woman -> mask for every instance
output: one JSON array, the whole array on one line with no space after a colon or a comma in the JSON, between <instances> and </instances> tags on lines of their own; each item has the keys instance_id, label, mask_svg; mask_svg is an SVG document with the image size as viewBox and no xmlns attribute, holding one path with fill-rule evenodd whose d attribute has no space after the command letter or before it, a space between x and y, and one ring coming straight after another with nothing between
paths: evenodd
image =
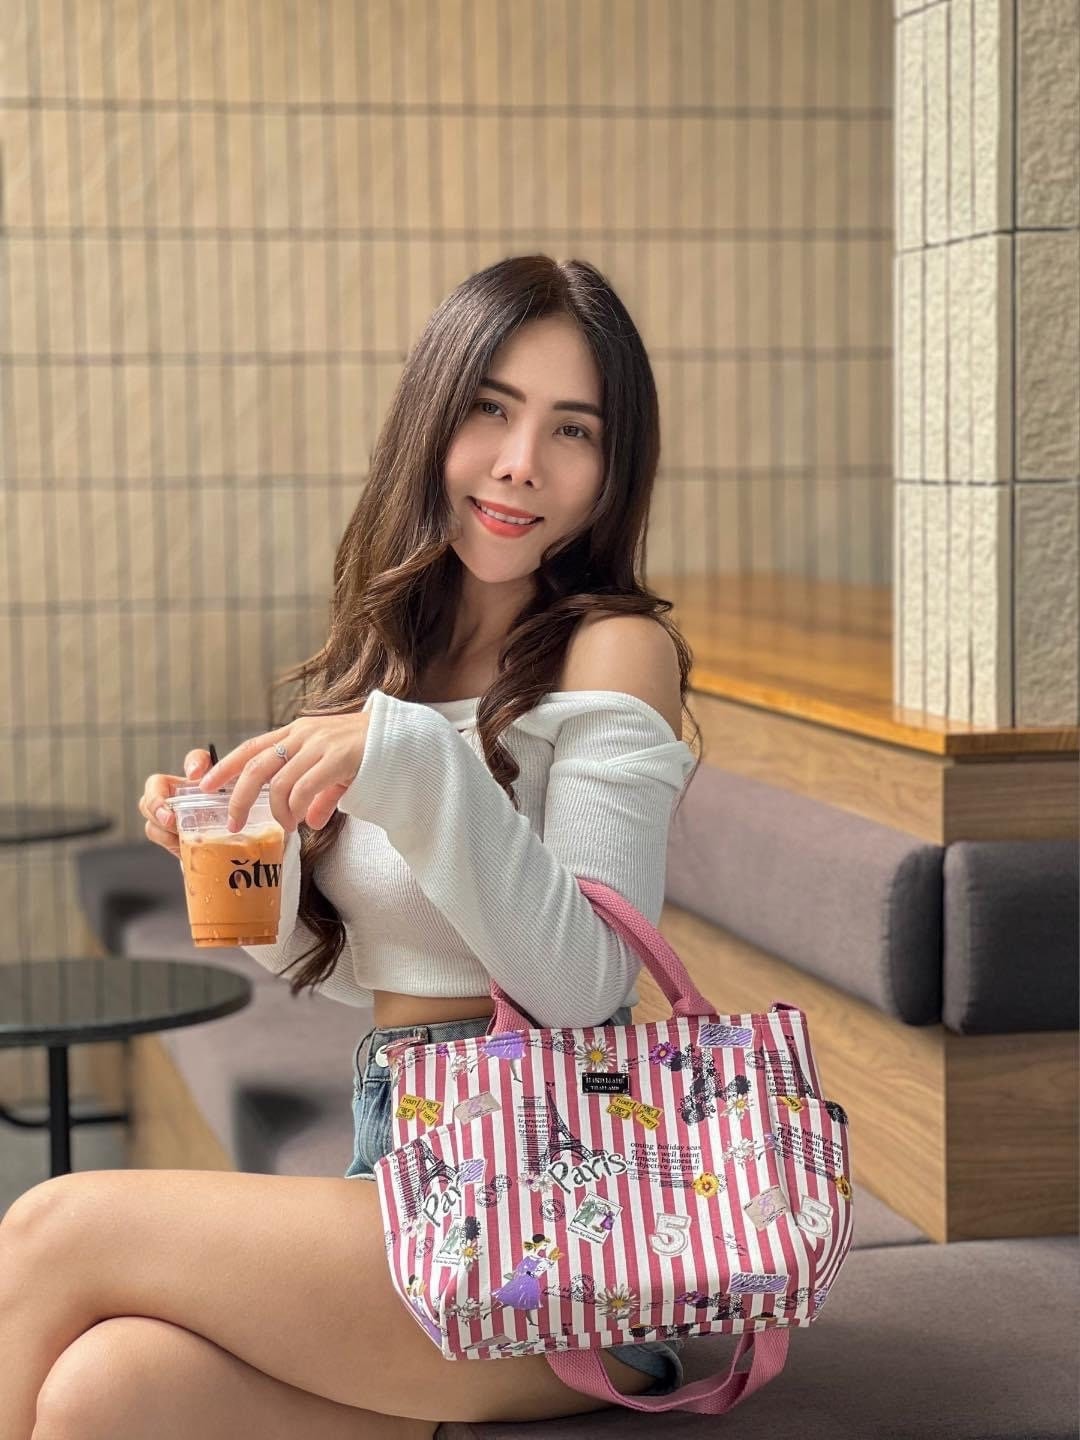
<instances>
[{"instance_id":1,"label":"woman","mask_svg":"<svg viewBox=\"0 0 1080 1440\"><path fill-rule=\"evenodd\" d=\"M575 875L603 880L656 922L662 907L668 825L695 758L680 737L691 655L660 600L637 579L659 449L658 403L648 359L629 314L600 273L586 263L529 256L498 263L465 281L435 311L406 363L371 461L370 478L337 552L329 637L317 655L284 678L299 684L286 722L240 745L210 769L206 752L190 751L183 769L210 789L236 778L229 809L239 826L263 783L287 835L279 942L250 953L291 982L373 1010L375 1026L354 1055L355 1156L343 1179L192 1172L90 1172L55 1178L21 1196L0 1224L0 1440L58 1437L233 1437L247 1428L264 1440L431 1436L438 1421L524 1420L597 1410L600 1404L563 1386L539 1354L486 1364L445 1362L390 1286L376 1186L360 1183L390 1145L388 1043L415 1033L433 1042L484 1032L492 976L540 1026L628 1022L638 960L581 896ZM682 1379L676 1350L662 1340L605 1351L604 1364L624 1392L666 1393ZM177 836L164 802L182 777L151 775L139 803L149 839L177 853Z\"/></svg>"}]
</instances>

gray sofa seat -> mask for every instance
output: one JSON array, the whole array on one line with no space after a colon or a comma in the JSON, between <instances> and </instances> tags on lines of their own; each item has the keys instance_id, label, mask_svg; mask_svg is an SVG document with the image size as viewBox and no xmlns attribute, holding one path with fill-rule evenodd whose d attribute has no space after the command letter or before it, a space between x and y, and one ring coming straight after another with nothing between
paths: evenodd
<instances>
[{"instance_id":1,"label":"gray sofa seat","mask_svg":"<svg viewBox=\"0 0 1080 1440\"><path fill-rule=\"evenodd\" d=\"M1076 1440L1079 1393L1076 1361L1078 1330L1077 1243L1066 1237L852 1250L818 1321L791 1334L787 1362L782 1375L724 1417L709 1417L674 1411L657 1418L620 1409L532 1426L509 1424L445 1424L438 1440L619 1440L663 1436L665 1440L772 1440L788 1436L806 1440ZM685 1361L688 1378L700 1378L716 1369L716 1357L730 1357L735 1341L726 1335L692 1341ZM1025 1318L1019 1296L1045 1297L1049 1307L1038 1320Z\"/></svg>"},{"instance_id":2,"label":"gray sofa seat","mask_svg":"<svg viewBox=\"0 0 1080 1440\"><path fill-rule=\"evenodd\" d=\"M1076 841L961 842L943 847L783 789L706 765L701 769L673 817L665 891L668 900L912 1026L940 1023L959 1033L1004 1033L1076 1029L1080 1007L1078 887L1080 883L1080 853Z\"/></svg>"}]
</instances>

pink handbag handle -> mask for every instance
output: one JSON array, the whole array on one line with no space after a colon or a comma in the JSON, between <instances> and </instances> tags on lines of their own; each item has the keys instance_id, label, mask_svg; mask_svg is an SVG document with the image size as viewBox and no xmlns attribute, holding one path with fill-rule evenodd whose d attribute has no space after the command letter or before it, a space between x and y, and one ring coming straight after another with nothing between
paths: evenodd
<instances>
[{"instance_id":1,"label":"pink handbag handle","mask_svg":"<svg viewBox=\"0 0 1080 1440\"><path fill-rule=\"evenodd\" d=\"M666 1396L645 1397L625 1394L615 1387L600 1360L600 1352L596 1350L578 1350L549 1353L545 1356L552 1370L564 1384L577 1391L639 1411L658 1412L678 1409L713 1415L724 1414L779 1375L786 1362L789 1335L787 1328L773 1328L758 1332L743 1332L727 1374L685 1385ZM749 1369L736 1372L736 1365L752 1346L752 1357Z\"/></svg>"},{"instance_id":2,"label":"pink handbag handle","mask_svg":"<svg viewBox=\"0 0 1080 1440\"><path fill-rule=\"evenodd\" d=\"M601 882L575 877L580 889L603 920L631 946L668 1000L676 1017L714 1016L718 1013L696 987L679 957L657 929L621 895ZM516 1007L503 990L492 980L489 990L496 1006L487 1034L535 1027Z\"/></svg>"}]
</instances>

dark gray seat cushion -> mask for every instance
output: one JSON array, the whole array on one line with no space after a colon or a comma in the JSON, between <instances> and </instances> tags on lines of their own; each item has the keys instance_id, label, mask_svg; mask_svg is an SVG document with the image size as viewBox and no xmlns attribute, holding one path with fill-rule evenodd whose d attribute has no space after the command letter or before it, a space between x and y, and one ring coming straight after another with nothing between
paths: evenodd
<instances>
[{"instance_id":1,"label":"dark gray seat cushion","mask_svg":"<svg viewBox=\"0 0 1080 1440\"><path fill-rule=\"evenodd\" d=\"M539 1424L443 1424L438 1440L624 1440L713 1440L725 1434L737 1440L943 1440L1076 1440L1078 1393L1076 1357L1080 1340L1078 1246L1069 1236L852 1250L818 1321L791 1334L787 1364L777 1379L722 1418L673 1411L656 1418L621 1408ZM735 1340L726 1336L690 1341L684 1356L688 1378L701 1378L716 1369L718 1357L729 1363ZM1043 1308L1042 1323L1025 1317L1020 1296L1034 1297L1035 1308Z\"/></svg>"},{"instance_id":2,"label":"dark gray seat cushion","mask_svg":"<svg viewBox=\"0 0 1080 1440\"><path fill-rule=\"evenodd\" d=\"M782 789L703 764L671 822L665 894L670 901L911 1025L940 1022L942 978L942 847Z\"/></svg>"},{"instance_id":3,"label":"dark gray seat cushion","mask_svg":"<svg viewBox=\"0 0 1080 1440\"><path fill-rule=\"evenodd\" d=\"M700 770L673 819L667 866L666 898L721 928L909 1024L941 1023L959 1033L997 1034L1075 1029L1080 1021L1080 851L1075 840L960 842L944 848L808 798L707 765Z\"/></svg>"},{"instance_id":4,"label":"dark gray seat cushion","mask_svg":"<svg viewBox=\"0 0 1080 1440\"><path fill-rule=\"evenodd\" d=\"M1074 840L1017 842L959 842L948 847L945 857L945 950L943 1020L950 1029L966 1034L1075 1029L1080 1019L1080 848Z\"/></svg>"},{"instance_id":5,"label":"dark gray seat cushion","mask_svg":"<svg viewBox=\"0 0 1080 1440\"><path fill-rule=\"evenodd\" d=\"M101 844L82 848L75 859L79 899L89 928L109 953L121 953L120 932L129 919L164 906L179 906L183 915L185 902L182 877L178 860L160 847L143 840L133 843Z\"/></svg>"}]
</instances>

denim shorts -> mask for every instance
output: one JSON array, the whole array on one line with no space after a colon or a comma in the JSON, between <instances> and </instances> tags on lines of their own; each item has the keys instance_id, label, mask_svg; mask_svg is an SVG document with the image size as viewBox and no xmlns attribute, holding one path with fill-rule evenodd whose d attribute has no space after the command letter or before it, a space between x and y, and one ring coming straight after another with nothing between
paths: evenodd
<instances>
[{"instance_id":1,"label":"denim shorts","mask_svg":"<svg viewBox=\"0 0 1080 1440\"><path fill-rule=\"evenodd\" d=\"M344 1178L373 1180L373 1164L393 1147L391 1107L392 1091L391 1074L382 1047L404 1037L415 1037L429 1044L482 1035L487 1029L489 1016L424 1026L406 1026L372 1030L362 1037L353 1055L353 1084L354 1156ZM626 1365L654 1377L656 1383L642 1394L664 1396L679 1388L683 1380L683 1366L678 1350L684 1342L676 1337L671 1340L653 1340L607 1347L610 1353ZM609 1024L631 1024L630 1008L617 1009Z\"/></svg>"}]
</instances>

